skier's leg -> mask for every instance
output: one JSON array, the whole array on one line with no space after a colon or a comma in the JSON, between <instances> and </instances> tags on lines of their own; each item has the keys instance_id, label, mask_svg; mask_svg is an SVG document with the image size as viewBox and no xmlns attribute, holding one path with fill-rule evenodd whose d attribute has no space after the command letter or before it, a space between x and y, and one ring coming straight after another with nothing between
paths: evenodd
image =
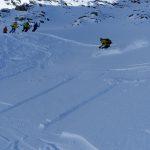
<instances>
[{"instance_id":1,"label":"skier's leg","mask_svg":"<svg viewBox=\"0 0 150 150\"><path fill-rule=\"evenodd\" d=\"M35 32L34 28L32 31L33 32Z\"/></svg>"},{"instance_id":2,"label":"skier's leg","mask_svg":"<svg viewBox=\"0 0 150 150\"><path fill-rule=\"evenodd\" d=\"M100 48L98 49L104 49L104 46L102 45L98 47Z\"/></svg>"},{"instance_id":3,"label":"skier's leg","mask_svg":"<svg viewBox=\"0 0 150 150\"><path fill-rule=\"evenodd\" d=\"M99 49L102 49L102 45L101 46L100 44Z\"/></svg>"},{"instance_id":4,"label":"skier's leg","mask_svg":"<svg viewBox=\"0 0 150 150\"><path fill-rule=\"evenodd\" d=\"M33 32L35 32L37 29L35 26L32 31Z\"/></svg>"},{"instance_id":5,"label":"skier's leg","mask_svg":"<svg viewBox=\"0 0 150 150\"><path fill-rule=\"evenodd\" d=\"M109 45L107 45L103 48L107 49L111 46Z\"/></svg>"},{"instance_id":6,"label":"skier's leg","mask_svg":"<svg viewBox=\"0 0 150 150\"><path fill-rule=\"evenodd\" d=\"M9 33L12 33L13 29L11 29Z\"/></svg>"},{"instance_id":7,"label":"skier's leg","mask_svg":"<svg viewBox=\"0 0 150 150\"><path fill-rule=\"evenodd\" d=\"M12 33L14 33L16 29L14 29L13 28Z\"/></svg>"},{"instance_id":8,"label":"skier's leg","mask_svg":"<svg viewBox=\"0 0 150 150\"><path fill-rule=\"evenodd\" d=\"M25 31L26 32L29 30L26 28Z\"/></svg>"}]
</instances>

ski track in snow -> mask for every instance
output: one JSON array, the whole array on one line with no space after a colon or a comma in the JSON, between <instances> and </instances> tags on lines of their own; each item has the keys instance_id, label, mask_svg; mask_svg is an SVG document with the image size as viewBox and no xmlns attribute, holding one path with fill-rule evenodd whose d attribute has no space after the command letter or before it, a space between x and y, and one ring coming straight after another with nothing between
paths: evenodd
<instances>
[{"instance_id":1,"label":"ski track in snow","mask_svg":"<svg viewBox=\"0 0 150 150\"><path fill-rule=\"evenodd\" d=\"M22 44L34 47L36 50L37 51L45 53L49 55L50 53L49 54L46 48L43 47L45 46L41 47L37 45L32 43L33 42L29 42L21 41L22 40L16 39L15 37L11 36L8 37L10 37L17 41L18 43L18 40L19 40L19 43L23 43Z\"/></svg>"},{"instance_id":2,"label":"ski track in snow","mask_svg":"<svg viewBox=\"0 0 150 150\"><path fill-rule=\"evenodd\" d=\"M0 81L14 77L28 71L34 69L36 67L29 67L23 70L19 70L18 72L14 73L11 74L0 78Z\"/></svg>"},{"instance_id":3,"label":"ski track in snow","mask_svg":"<svg viewBox=\"0 0 150 150\"><path fill-rule=\"evenodd\" d=\"M14 131L11 129L7 127L7 128L0 127L3 131L4 132L6 131L7 138L5 135L0 135L0 139L1 138L7 142L7 143L6 147L2 149L2 148L0 149L5 150L26 150L26 148L28 148L27 150L38 150L32 146L24 141L25 138L29 136L23 134L23 136L21 135L21 137L16 134L16 131L14 135ZM22 134L22 132L21 133L20 131L18 132Z\"/></svg>"},{"instance_id":4,"label":"ski track in snow","mask_svg":"<svg viewBox=\"0 0 150 150\"><path fill-rule=\"evenodd\" d=\"M99 45L94 44L90 44L84 43L69 39L58 36L53 34L48 34L39 32L37 33L33 33L36 35L42 35L53 38L59 40L69 43L70 43L81 46L86 47L98 47ZM9 36L7 36L12 38L17 41L18 41L18 40L24 44L31 45L35 47L38 47L39 48L38 46L34 44L30 43L31 44L28 43L15 38L16 37ZM31 34L29 35L33 37L35 35L31 35ZM40 48L40 49L42 48L40 46ZM40 51L42 50L38 50ZM45 52L44 50L43 52Z\"/></svg>"},{"instance_id":5,"label":"ski track in snow","mask_svg":"<svg viewBox=\"0 0 150 150\"><path fill-rule=\"evenodd\" d=\"M0 81L8 79L16 76L23 73L36 68L36 66L31 66L29 67L29 66L25 68L26 69L15 71L17 72L1 77L0 76ZM33 46L34 48L39 49L40 52L43 52L49 55L49 54L46 50L48 49L41 48L34 44L31 44L30 42L30 44L26 42L24 42L20 40L19 39L19 43L21 43L27 45ZM8 51L7 42L8 39L7 38L11 38L17 41L18 43L18 40L14 37L10 35L11 36L5 35L7 37L5 40L6 44L5 49L6 53ZM16 60L13 58L11 58L11 60ZM18 58L21 60L22 60L22 58ZM3 66L2 68L4 68L4 63Z\"/></svg>"},{"instance_id":6,"label":"ski track in snow","mask_svg":"<svg viewBox=\"0 0 150 150\"><path fill-rule=\"evenodd\" d=\"M68 116L72 114L72 113L76 111L87 104L95 100L99 97L107 93L113 89L115 86L116 88L116 85L118 84L114 83L105 89L90 97L78 104L69 109L64 112L63 112L54 118L48 123L46 125L44 129L45 129L50 126L64 119Z\"/></svg>"},{"instance_id":7,"label":"ski track in snow","mask_svg":"<svg viewBox=\"0 0 150 150\"><path fill-rule=\"evenodd\" d=\"M46 90L42 91L39 93L35 95L21 101L17 103L12 106L2 110L1 112L0 110L0 115L9 111L23 105L31 101L33 101L37 99L37 98L42 96L50 92L63 85L66 84L74 79L73 77L71 78L69 78L64 80L52 87Z\"/></svg>"},{"instance_id":8,"label":"ski track in snow","mask_svg":"<svg viewBox=\"0 0 150 150\"><path fill-rule=\"evenodd\" d=\"M7 35L4 36L7 37L6 39L5 37L5 41L6 45L4 49L4 53L5 51L6 53L9 52L8 49L7 42L8 38L9 38L13 38L11 39L16 40L17 43L18 41L19 40L19 45L21 42L21 46L22 44L26 45L31 46L35 49L36 49L36 53L37 51L42 52L46 54L46 56L49 56L50 58L51 54L48 50L49 49L47 49L43 47L42 48L38 46L35 44L30 43L23 41L20 40L20 39L16 39L16 38L10 35L9 36ZM35 68L36 68L35 64L34 67L31 63L30 67L28 66L24 69L23 70L19 70L14 73L4 76L0 77L0 81L3 80L8 79L12 77L14 77L22 73L26 72ZM3 64L5 63L3 61L2 64L1 69L5 67L7 64ZM16 58L12 57L14 58L8 58L11 60L16 60ZM23 58L18 57L17 60L22 60Z\"/></svg>"},{"instance_id":9,"label":"ski track in snow","mask_svg":"<svg viewBox=\"0 0 150 150\"><path fill-rule=\"evenodd\" d=\"M73 40L68 39L60 37L61 36L57 36L53 34L39 33L34 33L37 34L43 35L54 38L58 40L60 40L66 42L67 42L81 46L88 47L97 47L100 45L93 44L89 44L80 42Z\"/></svg>"},{"instance_id":10,"label":"ski track in snow","mask_svg":"<svg viewBox=\"0 0 150 150\"><path fill-rule=\"evenodd\" d=\"M10 142L10 141L6 136L0 135L0 138L6 141L6 142Z\"/></svg>"},{"instance_id":11,"label":"ski track in snow","mask_svg":"<svg viewBox=\"0 0 150 150\"><path fill-rule=\"evenodd\" d=\"M1 101L0 100L0 105L13 106L13 104L8 103Z\"/></svg>"},{"instance_id":12,"label":"ski track in snow","mask_svg":"<svg viewBox=\"0 0 150 150\"><path fill-rule=\"evenodd\" d=\"M120 68L116 68L108 69L111 71L126 71L139 70L144 70L142 69L146 70L144 69L150 69L150 64L148 61L148 63L134 64L129 65L126 67Z\"/></svg>"}]
</instances>

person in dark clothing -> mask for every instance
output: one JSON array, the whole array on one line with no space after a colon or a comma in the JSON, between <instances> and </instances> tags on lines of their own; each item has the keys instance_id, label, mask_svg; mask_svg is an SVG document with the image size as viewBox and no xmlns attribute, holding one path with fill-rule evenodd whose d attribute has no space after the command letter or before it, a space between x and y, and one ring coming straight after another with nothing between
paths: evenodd
<instances>
[{"instance_id":1,"label":"person in dark clothing","mask_svg":"<svg viewBox=\"0 0 150 150\"><path fill-rule=\"evenodd\" d=\"M40 25L36 22L37 23L34 23L32 32L35 32Z\"/></svg>"},{"instance_id":2,"label":"person in dark clothing","mask_svg":"<svg viewBox=\"0 0 150 150\"><path fill-rule=\"evenodd\" d=\"M5 26L3 29L3 33L7 33L8 31L7 27Z\"/></svg>"}]
</instances>

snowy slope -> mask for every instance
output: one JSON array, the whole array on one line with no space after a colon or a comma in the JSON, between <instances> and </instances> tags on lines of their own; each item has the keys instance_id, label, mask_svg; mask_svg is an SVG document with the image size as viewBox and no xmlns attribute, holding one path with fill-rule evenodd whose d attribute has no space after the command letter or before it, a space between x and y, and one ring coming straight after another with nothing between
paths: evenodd
<instances>
[{"instance_id":1,"label":"snowy slope","mask_svg":"<svg viewBox=\"0 0 150 150\"><path fill-rule=\"evenodd\" d=\"M150 150L150 123L149 110L150 70L149 52L150 40L149 19L141 18L137 14L144 14L149 12L149 8L146 4L141 4L141 9L137 9L138 4L132 4L123 8L119 6L98 6L97 8L87 7L62 7L46 6L40 7L36 6L27 12L19 12L12 9L10 13L2 14L0 28L2 29L6 24L10 28L10 24L15 20L16 16L29 17L36 21L45 21L35 33L30 32L25 33L21 33L23 21L18 21L19 27L15 34L0 34L0 132L0 150ZM100 37L106 37L111 38L113 44L110 49L101 51L98 48ZM41 18L40 11L44 11L46 15ZM98 16L92 14L97 11ZM48 22L46 18L50 19Z\"/></svg>"}]
</instances>

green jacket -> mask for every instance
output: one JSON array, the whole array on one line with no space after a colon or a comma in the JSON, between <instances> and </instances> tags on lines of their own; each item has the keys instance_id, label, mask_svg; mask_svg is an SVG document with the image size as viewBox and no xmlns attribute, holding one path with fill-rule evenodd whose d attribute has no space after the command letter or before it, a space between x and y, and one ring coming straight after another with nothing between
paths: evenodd
<instances>
[{"instance_id":1,"label":"green jacket","mask_svg":"<svg viewBox=\"0 0 150 150\"><path fill-rule=\"evenodd\" d=\"M28 23L24 23L23 27L29 29L30 28L30 24L27 22Z\"/></svg>"}]
</instances>

